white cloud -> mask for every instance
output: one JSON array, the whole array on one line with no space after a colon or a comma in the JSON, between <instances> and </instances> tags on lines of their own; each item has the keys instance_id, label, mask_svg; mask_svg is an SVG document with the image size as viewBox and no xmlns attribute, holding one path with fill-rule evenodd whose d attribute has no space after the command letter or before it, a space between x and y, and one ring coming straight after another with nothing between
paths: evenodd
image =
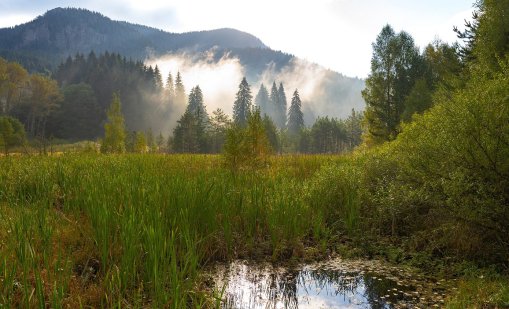
<instances>
[{"instance_id":1,"label":"white cloud","mask_svg":"<svg viewBox=\"0 0 509 309\"><path fill-rule=\"evenodd\" d=\"M233 103L235 99L235 92L244 74L243 69L239 62L236 58L223 57L220 61L216 62L208 61L207 58L196 60L196 58L182 54L176 55L170 54L158 58L148 59L146 63L153 66L158 65L165 82L169 72L171 72L174 80L175 80L177 72L181 73L187 94L194 86L199 85L204 95L204 102L209 113L219 108L223 109L226 113L230 114Z\"/></svg>"}]
</instances>

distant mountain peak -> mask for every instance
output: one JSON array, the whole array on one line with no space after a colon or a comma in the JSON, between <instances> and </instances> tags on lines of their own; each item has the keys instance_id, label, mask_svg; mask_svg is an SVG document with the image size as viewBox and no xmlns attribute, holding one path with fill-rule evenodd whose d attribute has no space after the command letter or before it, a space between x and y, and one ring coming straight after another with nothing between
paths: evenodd
<instances>
[{"instance_id":1,"label":"distant mountain peak","mask_svg":"<svg viewBox=\"0 0 509 309\"><path fill-rule=\"evenodd\" d=\"M108 51L121 53L129 57L143 59L146 50L150 50L165 53L185 50L202 51L215 47L226 49L235 48L268 48L260 39L248 33L229 28L224 28L215 30L180 33L170 33L159 29L131 23L124 21L115 21L99 13L79 8L65 8L57 7L29 22L12 28L6 28L0 29L0 49L12 51L26 51L53 55L60 59L79 52L86 53L92 50L99 52Z\"/></svg>"}]
</instances>

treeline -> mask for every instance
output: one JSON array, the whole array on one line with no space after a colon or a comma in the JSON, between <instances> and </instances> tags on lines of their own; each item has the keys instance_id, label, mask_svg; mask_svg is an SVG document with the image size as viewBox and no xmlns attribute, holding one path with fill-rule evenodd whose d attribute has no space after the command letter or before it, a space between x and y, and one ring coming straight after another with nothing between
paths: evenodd
<instances>
[{"instance_id":1,"label":"treeline","mask_svg":"<svg viewBox=\"0 0 509 309\"><path fill-rule=\"evenodd\" d=\"M248 114L258 108L264 123L264 128L274 153L300 152L305 153L338 153L351 150L360 143L361 125L361 113L354 113L347 119L320 118L309 128L305 127L300 95L295 89L289 106L283 83L274 82L270 95L262 83L254 102L249 83L244 79L240 85L236 101L233 105L233 120L220 108L209 115L205 106L203 93L197 84L187 95L181 74L177 72L175 79L170 71L164 83L158 67L145 66L142 62L129 60L117 54L106 53L97 56L92 52L87 56L79 54L69 58L58 67L52 78L37 74L30 75L20 65L2 60L0 66L4 79L0 81L0 114L16 118L23 124L30 139L46 144L55 139L66 141L97 140L104 137L104 125L107 120L106 111L112 99L112 94L117 93L122 106L127 145L134 145L135 135L143 134L148 148L160 152L199 153L220 153L226 139L226 129L234 123L244 125ZM181 115L174 130L169 130L179 115ZM134 151L134 147L128 146L127 151Z\"/></svg>"},{"instance_id":2,"label":"treeline","mask_svg":"<svg viewBox=\"0 0 509 309\"><path fill-rule=\"evenodd\" d=\"M69 57L66 61L59 66L54 76L65 95L62 103L60 117L54 121L55 126L50 133L61 138L68 139L96 139L102 136L102 125L106 119L105 112L112 98L112 93L118 93L122 101L122 108L128 130L145 131L152 129L157 132L162 131L172 113L175 113L175 102L169 100L166 95L161 74L158 67L146 66L143 62L129 60L117 54L111 54L107 52L97 57L92 51L87 57L79 54L73 58ZM67 123L78 123L83 125L79 128L65 125ZM80 119L71 119L78 116Z\"/></svg>"},{"instance_id":3,"label":"treeline","mask_svg":"<svg viewBox=\"0 0 509 309\"><path fill-rule=\"evenodd\" d=\"M7 62L0 57L0 115L14 117L20 120L24 124L24 128L31 137L38 138L46 137L48 124L53 114L58 107L63 98L57 83L53 79L39 74L34 74L30 75L23 67L16 63Z\"/></svg>"},{"instance_id":4,"label":"treeline","mask_svg":"<svg viewBox=\"0 0 509 309\"><path fill-rule=\"evenodd\" d=\"M2 78L0 82L0 114L15 117L24 124L29 137L44 139L55 138L73 141L78 140L94 140L103 136L103 125L106 119L105 113L114 92L118 92L122 98L124 115L128 130L147 130L151 128L158 131L172 113L176 102L170 100L163 86L159 69L145 66L142 62L135 62L124 58L117 54L106 53L98 57L92 52L86 57L79 54L61 64L52 78L38 74L29 74L20 64L7 62L0 58L0 71Z\"/></svg>"},{"instance_id":5,"label":"treeline","mask_svg":"<svg viewBox=\"0 0 509 309\"><path fill-rule=\"evenodd\" d=\"M186 153L216 153L221 151L228 135L228 130L232 128L242 129L248 124L250 115L257 112L260 116L260 126L267 139L273 153L339 153L349 151L360 144L362 132L362 114L352 110L352 114L345 120L325 117L317 119L315 123L309 128L305 127L301 101L298 89L294 91L289 109L287 105L287 101L283 83L277 88L274 81L270 96L262 83L254 102L250 86L245 77L240 84L233 107L233 119L231 119L220 109L215 110L210 117L207 112L200 86L195 86L190 92L188 104L185 112L178 122L177 126L173 132L173 138L169 140L170 148L173 152Z\"/></svg>"}]
</instances>

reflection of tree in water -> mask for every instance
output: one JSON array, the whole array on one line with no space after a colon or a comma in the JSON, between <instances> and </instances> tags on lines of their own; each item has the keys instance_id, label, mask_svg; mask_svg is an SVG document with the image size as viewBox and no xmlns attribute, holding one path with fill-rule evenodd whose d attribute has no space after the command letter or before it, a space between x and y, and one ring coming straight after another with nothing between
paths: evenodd
<instances>
[{"instance_id":1,"label":"reflection of tree in water","mask_svg":"<svg viewBox=\"0 0 509 309\"><path fill-rule=\"evenodd\" d=\"M248 307L276 308L281 305L285 308L299 308L299 294L303 290L306 295L317 295L317 289L321 295L335 296L340 303L340 297L344 301L350 301L350 296L357 296L364 299L361 306L377 309L392 308L386 301L396 302L402 296L395 296L387 292L397 286L393 280L375 278L373 274L363 274L323 269L317 270L306 269L277 271L273 269L249 270L245 273L246 279L252 283L250 290L233 287L226 296L225 308L242 308L242 300L246 295L242 293L249 293ZM387 294L391 295L386 299L380 298ZM236 275L242 275L238 271Z\"/></svg>"},{"instance_id":2,"label":"reflection of tree in water","mask_svg":"<svg viewBox=\"0 0 509 309\"><path fill-rule=\"evenodd\" d=\"M298 286L297 281L299 275L299 271L292 270L288 270L280 274L272 274L270 277L270 281L269 290L267 291L269 302L266 308L276 308L278 301L282 302L285 308L298 308L297 287Z\"/></svg>"}]
</instances>

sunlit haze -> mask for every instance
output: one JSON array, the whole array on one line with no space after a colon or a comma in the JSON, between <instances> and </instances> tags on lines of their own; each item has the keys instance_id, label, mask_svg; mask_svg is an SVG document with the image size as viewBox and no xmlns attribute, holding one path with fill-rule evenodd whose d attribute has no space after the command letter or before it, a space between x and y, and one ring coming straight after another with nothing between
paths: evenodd
<instances>
[{"instance_id":1,"label":"sunlit haze","mask_svg":"<svg viewBox=\"0 0 509 309\"><path fill-rule=\"evenodd\" d=\"M306 60L319 64L348 76L367 77L370 68L371 44L385 24L390 23L396 31L405 30L413 36L418 46L422 47L437 38L450 42L456 41L456 37L452 29L455 25L461 27L466 19L470 18L473 0L438 0L422 1L388 0L357 0L271 1L267 0L249 1L218 0L214 1L192 0L185 1L165 0L138 1L132 0L122 0L100 1L96 0L70 1L47 0L43 1L13 0L3 0L0 4L0 27L7 27L26 22L55 7L79 7L99 12L115 20L122 20L146 25L172 32L181 32L229 27L244 31L255 35L271 48L293 54Z\"/></svg>"}]
</instances>

